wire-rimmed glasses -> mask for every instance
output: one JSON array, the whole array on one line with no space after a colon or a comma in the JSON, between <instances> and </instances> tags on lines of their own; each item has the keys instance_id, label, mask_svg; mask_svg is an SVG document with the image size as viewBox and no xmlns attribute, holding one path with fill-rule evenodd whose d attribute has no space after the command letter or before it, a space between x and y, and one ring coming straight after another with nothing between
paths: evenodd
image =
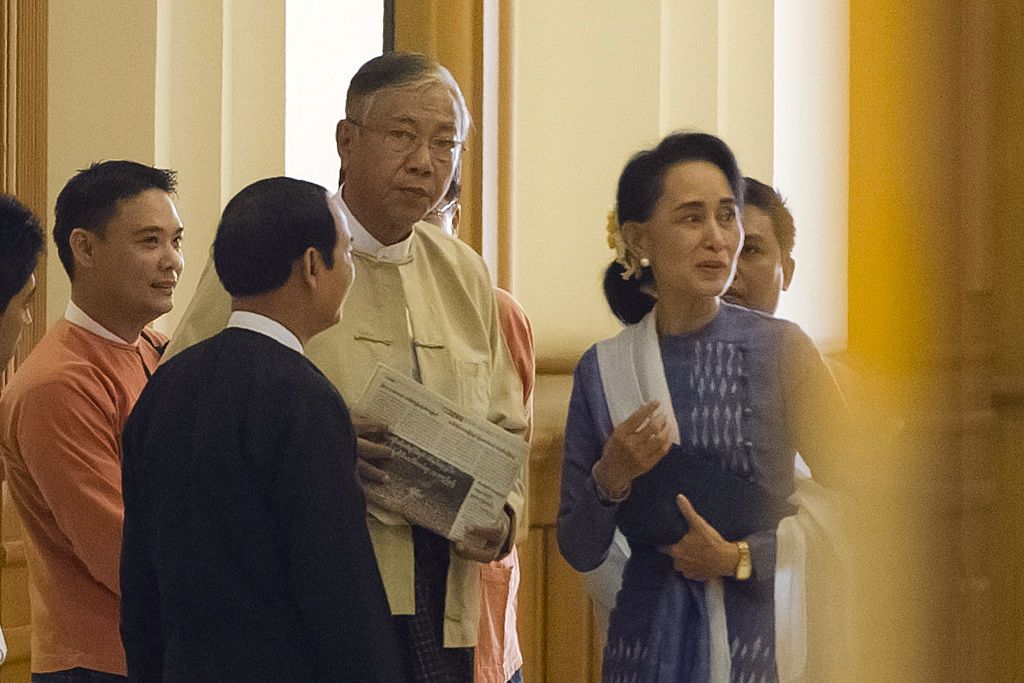
<instances>
[{"instance_id":1,"label":"wire-rimmed glasses","mask_svg":"<svg viewBox=\"0 0 1024 683\"><path fill-rule=\"evenodd\" d=\"M417 149L423 144L425 138L416 132L402 128L382 128L371 126L353 119L346 119L351 123L358 127L378 133L382 137L386 150L396 155L405 156ZM464 146L465 141L446 136L435 136L427 140L429 152L432 158L440 162L451 163L460 149Z\"/></svg>"}]
</instances>

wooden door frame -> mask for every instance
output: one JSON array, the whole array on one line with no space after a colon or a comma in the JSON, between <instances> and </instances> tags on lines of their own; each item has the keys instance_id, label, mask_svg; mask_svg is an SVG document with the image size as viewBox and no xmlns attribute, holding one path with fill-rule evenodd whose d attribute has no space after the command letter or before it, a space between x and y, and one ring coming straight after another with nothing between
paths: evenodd
<instances>
[{"instance_id":1,"label":"wooden door frame","mask_svg":"<svg viewBox=\"0 0 1024 683\"><path fill-rule=\"evenodd\" d=\"M2 117L0 153L0 192L14 194L39 217L41 226L47 223L47 0L0 0L0 50L3 54L3 63L0 72L0 113ZM24 332L14 357L14 367L23 360L45 331L46 319L46 253L36 267L37 289L32 310L33 322Z\"/></svg>"},{"instance_id":2,"label":"wooden door frame","mask_svg":"<svg viewBox=\"0 0 1024 683\"><path fill-rule=\"evenodd\" d=\"M3 59L0 74L0 191L15 195L35 213L44 229L47 223L47 154L48 0L0 0L0 53ZM28 581L22 529L9 499L4 481L0 501L0 617L8 646L8 657L0 671L0 682L29 681L31 664L31 616L28 597ZM13 358L7 368L0 368L0 392L8 376L20 364L43 335L46 327L46 255L44 251L35 271L37 287L32 309L32 323L24 330Z\"/></svg>"}]
</instances>

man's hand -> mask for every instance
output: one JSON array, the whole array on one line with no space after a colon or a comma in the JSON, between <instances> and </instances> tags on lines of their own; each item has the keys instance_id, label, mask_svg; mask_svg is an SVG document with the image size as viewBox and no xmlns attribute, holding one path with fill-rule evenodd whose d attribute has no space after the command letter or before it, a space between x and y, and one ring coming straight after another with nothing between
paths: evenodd
<instances>
[{"instance_id":1,"label":"man's hand","mask_svg":"<svg viewBox=\"0 0 1024 683\"><path fill-rule=\"evenodd\" d=\"M386 483L390 476L381 468L392 456L391 448L379 442L389 432L384 425L359 417L353 416L352 420L357 434L357 465L359 477L364 486L368 483Z\"/></svg>"},{"instance_id":2,"label":"man's hand","mask_svg":"<svg viewBox=\"0 0 1024 683\"><path fill-rule=\"evenodd\" d=\"M659 407L659 401L650 401L642 406L628 418L615 428L605 445L601 457L595 465L593 474L600 488L611 493L624 492L635 478L649 471L667 454L671 446L666 417L656 412Z\"/></svg>"},{"instance_id":3,"label":"man's hand","mask_svg":"<svg viewBox=\"0 0 1024 683\"><path fill-rule=\"evenodd\" d=\"M503 512L495 526L491 527L475 527L467 529L464 542L458 542L454 544L455 553L464 558L483 563L489 563L497 559L501 549L506 545L511 529L510 520L507 513Z\"/></svg>"},{"instance_id":4,"label":"man's hand","mask_svg":"<svg viewBox=\"0 0 1024 683\"><path fill-rule=\"evenodd\" d=\"M690 579L704 581L721 576L732 576L735 572L739 559L739 550L736 544L727 541L701 516L697 513L688 499L680 493L676 498L677 506L689 524L689 530L679 541L672 545L659 547L659 551L672 557L675 570L680 572Z\"/></svg>"}]
</instances>

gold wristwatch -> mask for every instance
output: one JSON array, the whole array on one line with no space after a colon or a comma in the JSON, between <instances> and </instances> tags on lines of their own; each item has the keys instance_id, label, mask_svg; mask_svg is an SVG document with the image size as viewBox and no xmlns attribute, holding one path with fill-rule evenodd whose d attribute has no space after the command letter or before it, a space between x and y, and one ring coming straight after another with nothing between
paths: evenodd
<instances>
[{"instance_id":1,"label":"gold wristwatch","mask_svg":"<svg viewBox=\"0 0 1024 683\"><path fill-rule=\"evenodd\" d=\"M741 540L736 543L739 553L739 557L734 576L735 580L743 581L748 580L752 573L752 565L749 544L745 541Z\"/></svg>"}]
</instances>

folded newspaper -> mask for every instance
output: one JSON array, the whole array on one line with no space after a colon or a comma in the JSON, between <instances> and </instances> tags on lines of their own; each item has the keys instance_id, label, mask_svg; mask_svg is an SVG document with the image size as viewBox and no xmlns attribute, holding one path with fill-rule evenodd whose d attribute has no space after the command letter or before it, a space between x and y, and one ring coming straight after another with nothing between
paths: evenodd
<instances>
[{"instance_id":1,"label":"folded newspaper","mask_svg":"<svg viewBox=\"0 0 1024 683\"><path fill-rule=\"evenodd\" d=\"M389 431L379 441L391 448L393 455L381 468L389 475L386 482L364 482L372 513L375 506L383 507L413 524L427 528L453 541L463 541L468 529L494 526L503 512L503 505L520 473L527 454L527 445L523 438L486 421L466 416L450 401L413 380L379 363L368 385L354 410L356 414L385 425Z\"/></svg>"}]
</instances>

